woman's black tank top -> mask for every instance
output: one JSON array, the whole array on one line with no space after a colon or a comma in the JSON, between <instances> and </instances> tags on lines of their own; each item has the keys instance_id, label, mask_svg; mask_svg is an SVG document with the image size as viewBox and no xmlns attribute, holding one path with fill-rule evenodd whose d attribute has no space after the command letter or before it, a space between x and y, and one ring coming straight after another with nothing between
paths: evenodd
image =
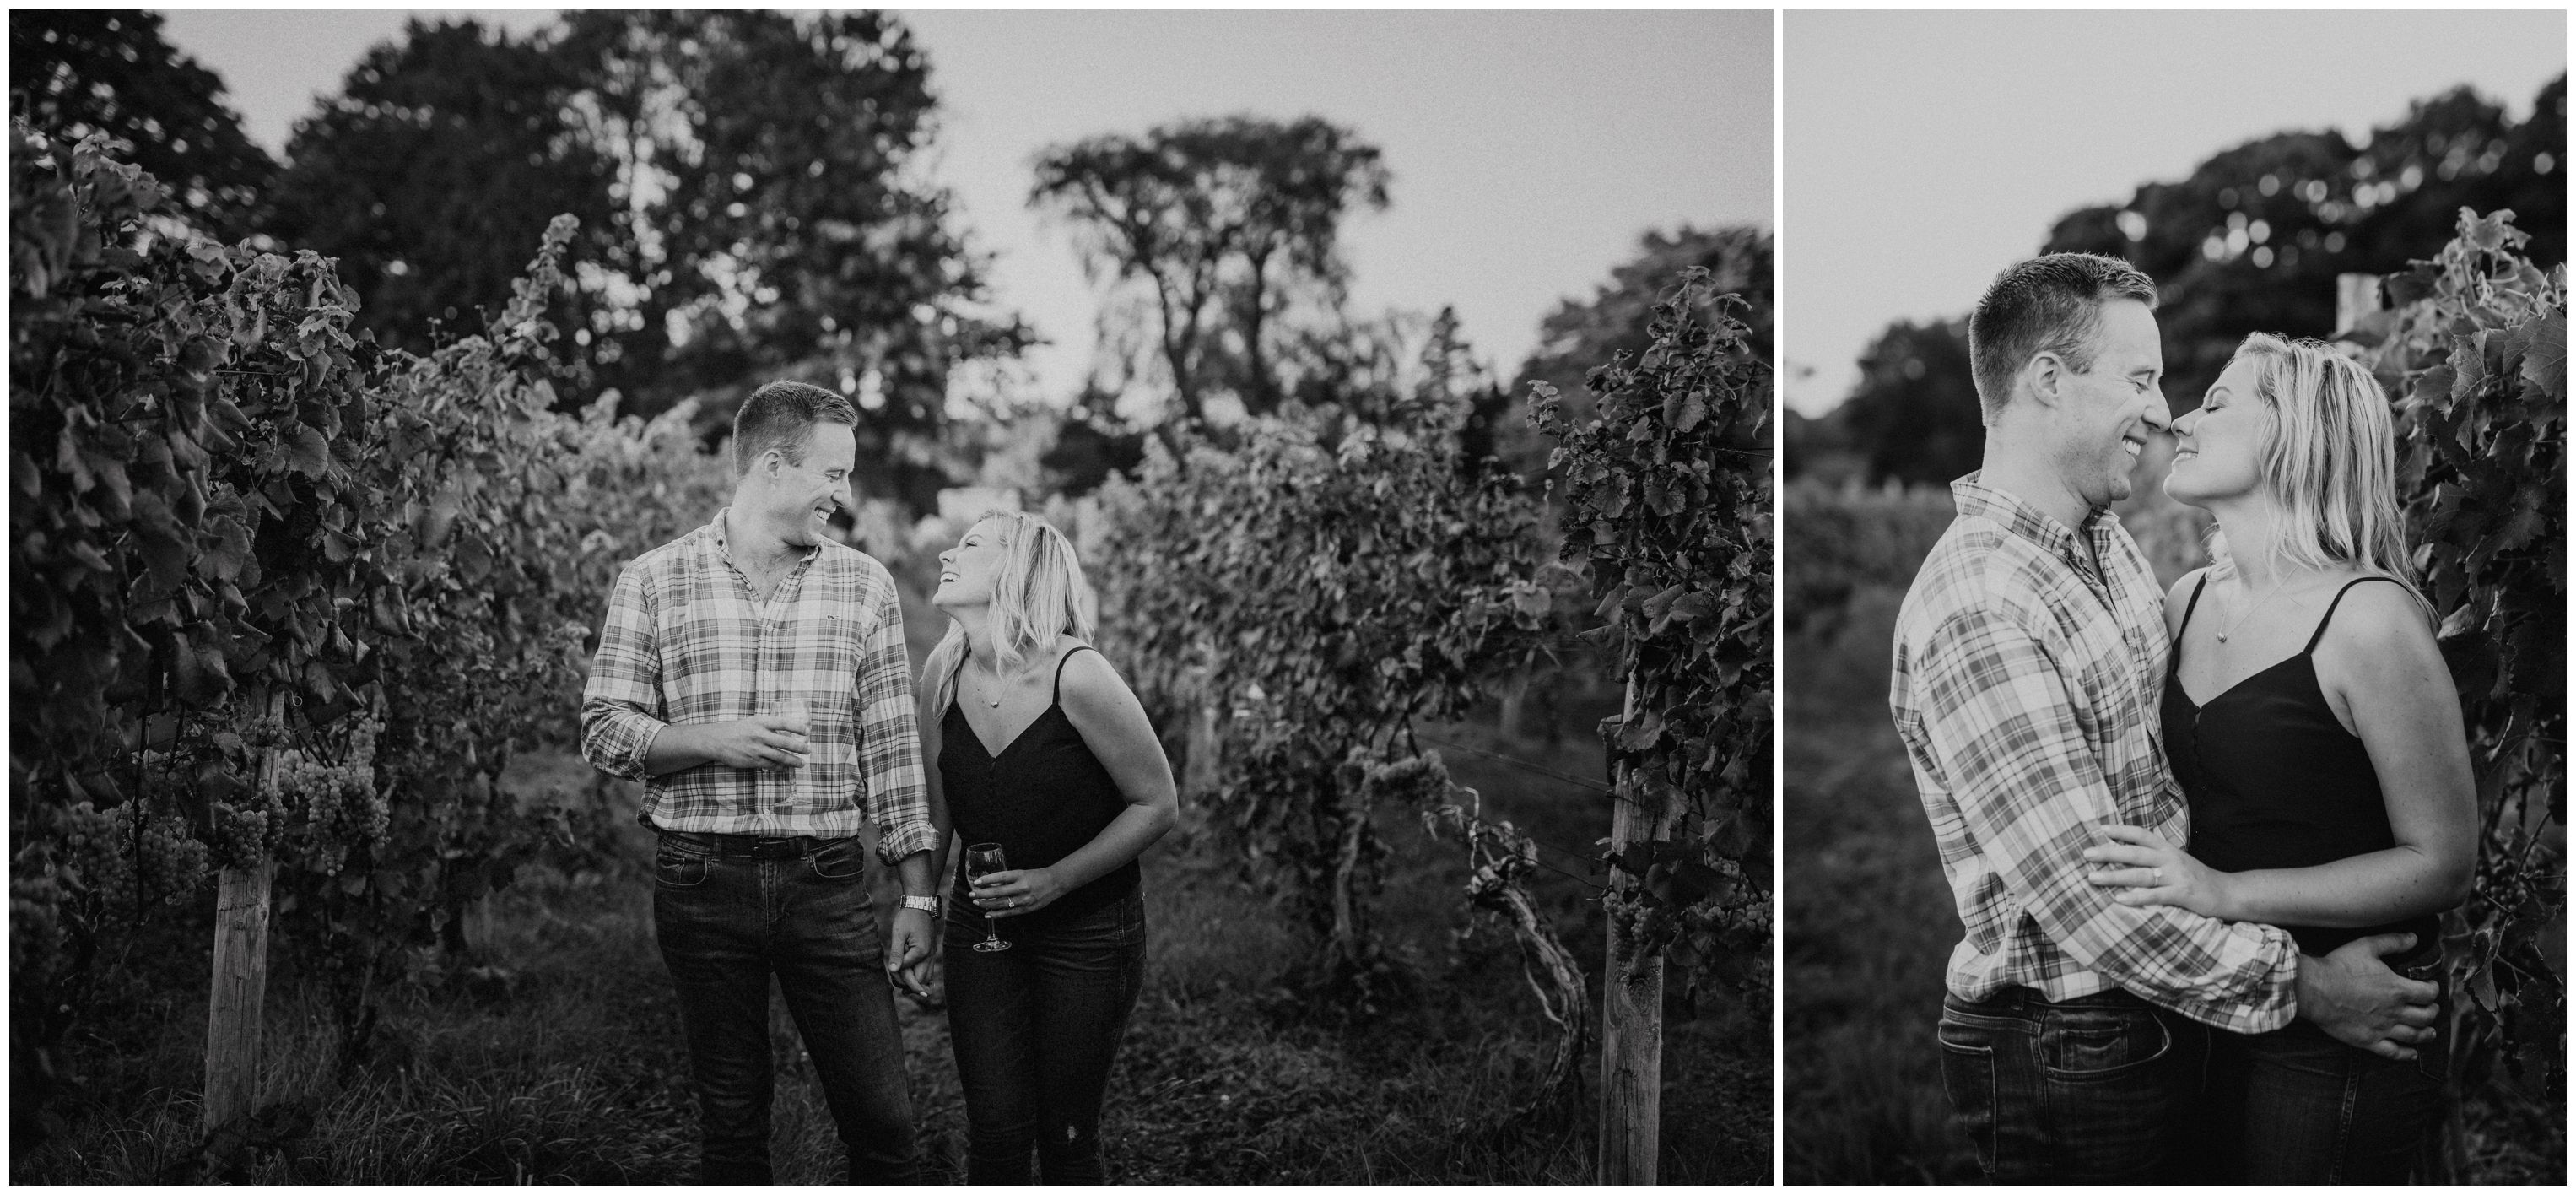
<instances>
[{"instance_id":1,"label":"woman's black tank top","mask_svg":"<svg viewBox=\"0 0 2576 1195\"><path fill-rule=\"evenodd\" d=\"M1112 777L1061 709L1061 673L1070 656L1089 647L1067 650L1056 671L1053 700L1047 710L996 755L989 753L954 701L944 717L938 765L951 822L965 844L999 843L1012 870L1051 866L1087 844L1127 807ZM1131 860L1043 909L1005 922L1040 929L1081 917L1139 890L1141 871ZM968 888L960 850L953 899L964 902Z\"/></svg>"},{"instance_id":2,"label":"woman's black tank top","mask_svg":"<svg viewBox=\"0 0 2576 1195\"><path fill-rule=\"evenodd\" d=\"M2302 652L2248 677L2201 706L2187 697L2179 677L2181 633L2162 693L2161 718L2171 767L2188 801L2191 825L2188 853L2211 868L2225 872L2314 866L2395 846L2382 791L2362 740L2339 723L2318 681L2312 656L2345 592L2366 581L2390 579L2365 576L2339 589ZM2359 929L2285 925L2305 954L2321 955L2362 936L2393 932L2415 933L2419 946L2439 940L2438 918L2430 917ZM2190 599L2182 626L2186 629L2207 581L2205 576Z\"/></svg>"}]
</instances>

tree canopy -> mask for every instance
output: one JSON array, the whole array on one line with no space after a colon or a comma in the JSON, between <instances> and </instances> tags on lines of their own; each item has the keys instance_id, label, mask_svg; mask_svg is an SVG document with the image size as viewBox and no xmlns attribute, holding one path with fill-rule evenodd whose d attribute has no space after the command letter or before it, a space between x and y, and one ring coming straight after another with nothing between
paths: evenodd
<instances>
[{"instance_id":1,"label":"tree canopy","mask_svg":"<svg viewBox=\"0 0 2576 1195\"><path fill-rule=\"evenodd\" d=\"M1299 321L1330 324L1341 314L1347 277L1337 238L1345 214L1387 206L1389 176L1377 149L1350 130L1312 116L1289 122L1239 115L1162 124L1139 136L1109 133L1041 151L1029 201L1068 220L1076 230L1088 273L1112 292L1101 307L1101 359L1095 366L1094 388L1116 393L1139 381L1166 387L1177 415L1197 420L1213 396L1230 395L1252 414L1271 412L1315 370L1311 357L1293 351Z\"/></svg>"},{"instance_id":2,"label":"tree canopy","mask_svg":"<svg viewBox=\"0 0 2576 1195\"><path fill-rule=\"evenodd\" d=\"M161 35L162 17L150 12L64 9L20 10L10 14L11 113L37 131L74 143L93 134L105 136L107 153L141 167L169 188L179 211L214 235L232 240L247 231L250 215L277 168L270 156L243 133L239 116L226 104L220 77L172 47ZM523 261L534 242L533 236L512 250Z\"/></svg>"},{"instance_id":3,"label":"tree canopy","mask_svg":"<svg viewBox=\"0 0 2576 1195\"><path fill-rule=\"evenodd\" d=\"M2336 131L2279 133L2220 150L2182 180L2147 182L2123 203L2078 209L2057 220L2038 250L2098 252L2127 259L2158 281L2168 401L2177 413L2193 409L2245 334L2256 331L2321 338L2335 334L2338 275L2392 273L2438 252L2450 240L2460 209L2514 212L2516 224L2533 229L2528 256L2541 269L2564 262L2565 78L2542 88L2524 121L2462 87L2422 101L2357 145ZM1964 320L1922 326L1901 322L1884 331L1863 357L1861 379L1845 404L1820 420L1788 419L1788 473L1855 459L1870 480L1946 481L1976 467L1982 442L1965 347Z\"/></svg>"},{"instance_id":4,"label":"tree canopy","mask_svg":"<svg viewBox=\"0 0 2576 1195\"><path fill-rule=\"evenodd\" d=\"M463 22L410 25L403 40L378 47L350 74L341 94L296 128L268 227L282 240L341 258L343 274L369 296L364 325L403 344L426 343L436 323L466 321L509 299L507 281L551 216L569 211L583 221L567 260L576 291L554 314L571 330L576 366L567 405L615 390L627 411L651 416L690 396L703 399L705 426L718 428L757 381L790 376L851 394L862 409L862 453L895 463L875 485L925 504L940 483L923 442L945 418L950 368L969 358L1014 351L1028 335L1015 318L986 311L983 265L951 223L947 194L922 176L936 116L927 58L898 20L881 12L794 16L757 11L580 11L525 38Z\"/></svg>"}]
</instances>

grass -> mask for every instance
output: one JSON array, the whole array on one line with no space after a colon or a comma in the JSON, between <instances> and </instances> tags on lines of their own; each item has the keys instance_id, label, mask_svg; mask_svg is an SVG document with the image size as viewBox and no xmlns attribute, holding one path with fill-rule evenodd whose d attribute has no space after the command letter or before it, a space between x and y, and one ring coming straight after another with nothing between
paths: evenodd
<instances>
[{"instance_id":1,"label":"grass","mask_svg":"<svg viewBox=\"0 0 2576 1195\"><path fill-rule=\"evenodd\" d=\"M1902 746L1887 713L1888 656L1901 591L1884 585L1857 588L1838 618L1816 620L1785 639L1786 674L1799 679L1787 692L1782 817L1784 839L1783 1164L1789 1183L1981 1182L1968 1142L1949 1126L1934 1034L1946 957L1962 932ZM2472 1092L2466 1112L2470 1182L2564 1183L2565 1122L2557 1109L2507 1091Z\"/></svg>"},{"instance_id":2,"label":"grass","mask_svg":"<svg viewBox=\"0 0 2576 1195\"><path fill-rule=\"evenodd\" d=\"M62 1053L77 1081L49 1104L47 1140L12 1156L14 1182L132 1182L208 1178L277 1183L680 1182L693 1177L696 1129L674 1000L651 936L648 836L627 823L607 868L570 874L539 866L495 898L479 957L395 1001L371 1064L338 1084L320 1004L291 974L274 977L269 1002L266 1142L229 1173L197 1167L204 1021L204 943L177 943L164 976L112 994L114 1011ZM1109 1090L1103 1140L1114 1182L1589 1182L1594 1144L1591 1108L1514 1123L1506 1112L1529 1095L1550 1043L1508 935L1490 926L1470 934L1458 844L1429 838L1403 811L1387 811L1380 824L1393 848L1374 907L1389 948L1416 980L1413 999L1356 1021L1315 1016L1277 982L1307 945L1277 910L1240 880L1235 862L1206 842L1166 843L1146 856L1151 941L1148 977ZM1764 1182L1770 1171L1768 1032L1764 1009L1728 1007L1667 1015L1662 1176L1671 1182ZM962 1178L965 1127L942 1015L899 1001L927 1181ZM835 1182L839 1153L813 1077L782 1008L773 1017L779 1066L773 1154L780 1182ZM1608 817L1585 789L1461 754L1452 767L1496 808L1549 841L1587 850ZM1599 747L1576 736L1558 744L1509 742L1485 725L1458 725L1439 735L1578 776L1600 774ZM1602 929L1577 880L1544 874L1537 895L1597 980ZM538 760L531 782L582 778L577 760Z\"/></svg>"}]
</instances>

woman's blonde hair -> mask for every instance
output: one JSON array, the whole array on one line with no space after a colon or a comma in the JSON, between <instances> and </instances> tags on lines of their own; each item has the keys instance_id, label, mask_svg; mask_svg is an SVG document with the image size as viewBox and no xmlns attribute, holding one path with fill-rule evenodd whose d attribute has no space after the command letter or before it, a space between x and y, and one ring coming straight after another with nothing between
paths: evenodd
<instances>
[{"instance_id":1,"label":"woman's blonde hair","mask_svg":"<svg viewBox=\"0 0 2576 1195\"><path fill-rule=\"evenodd\" d=\"M1097 603L1068 538L1041 518L1018 511L992 509L979 514L969 528L990 523L1004 558L993 585L990 605L994 646L1002 670L1014 669L1028 656L1052 646L1062 634L1089 641L1094 635ZM954 621L926 660L920 689L921 717L928 723L944 716L955 695L957 675L969 651L963 624Z\"/></svg>"},{"instance_id":2,"label":"woman's blonde hair","mask_svg":"<svg viewBox=\"0 0 2576 1195\"><path fill-rule=\"evenodd\" d=\"M2317 570L2343 565L2386 574L2407 587L2421 601L2397 503L2394 435L2387 397L2366 366L2323 342L2253 333L2239 346L2229 362L2250 361L2255 365L2254 392L2272 416L2262 452L2262 484L2278 511L2272 548L2274 559ZM2212 531L2212 558L2233 568L2223 532Z\"/></svg>"}]
</instances>

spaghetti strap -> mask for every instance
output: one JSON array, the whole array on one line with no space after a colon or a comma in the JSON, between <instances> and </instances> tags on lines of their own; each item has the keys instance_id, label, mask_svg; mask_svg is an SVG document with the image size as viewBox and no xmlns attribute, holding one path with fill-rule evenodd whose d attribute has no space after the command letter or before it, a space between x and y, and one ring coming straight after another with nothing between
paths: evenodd
<instances>
[{"instance_id":1,"label":"spaghetti strap","mask_svg":"<svg viewBox=\"0 0 2576 1195\"><path fill-rule=\"evenodd\" d=\"M2390 583L2400 583L2391 577L2374 575L2354 579L2338 590L2303 651L2301 655L2311 654L2319 644L2342 597L2353 587L2369 581L2386 581Z\"/></svg>"},{"instance_id":2,"label":"spaghetti strap","mask_svg":"<svg viewBox=\"0 0 2576 1195\"><path fill-rule=\"evenodd\" d=\"M1054 689L1052 700L1059 705L1061 698L1061 675L1066 663L1078 652L1088 650L1097 651L1088 645L1079 645L1068 650L1060 657L1054 680Z\"/></svg>"},{"instance_id":3,"label":"spaghetti strap","mask_svg":"<svg viewBox=\"0 0 2576 1195\"><path fill-rule=\"evenodd\" d=\"M2186 606L2186 613L2174 637L2178 642L2187 629L2200 597L2205 590L2208 579L2208 572L2204 570Z\"/></svg>"}]
</instances>

